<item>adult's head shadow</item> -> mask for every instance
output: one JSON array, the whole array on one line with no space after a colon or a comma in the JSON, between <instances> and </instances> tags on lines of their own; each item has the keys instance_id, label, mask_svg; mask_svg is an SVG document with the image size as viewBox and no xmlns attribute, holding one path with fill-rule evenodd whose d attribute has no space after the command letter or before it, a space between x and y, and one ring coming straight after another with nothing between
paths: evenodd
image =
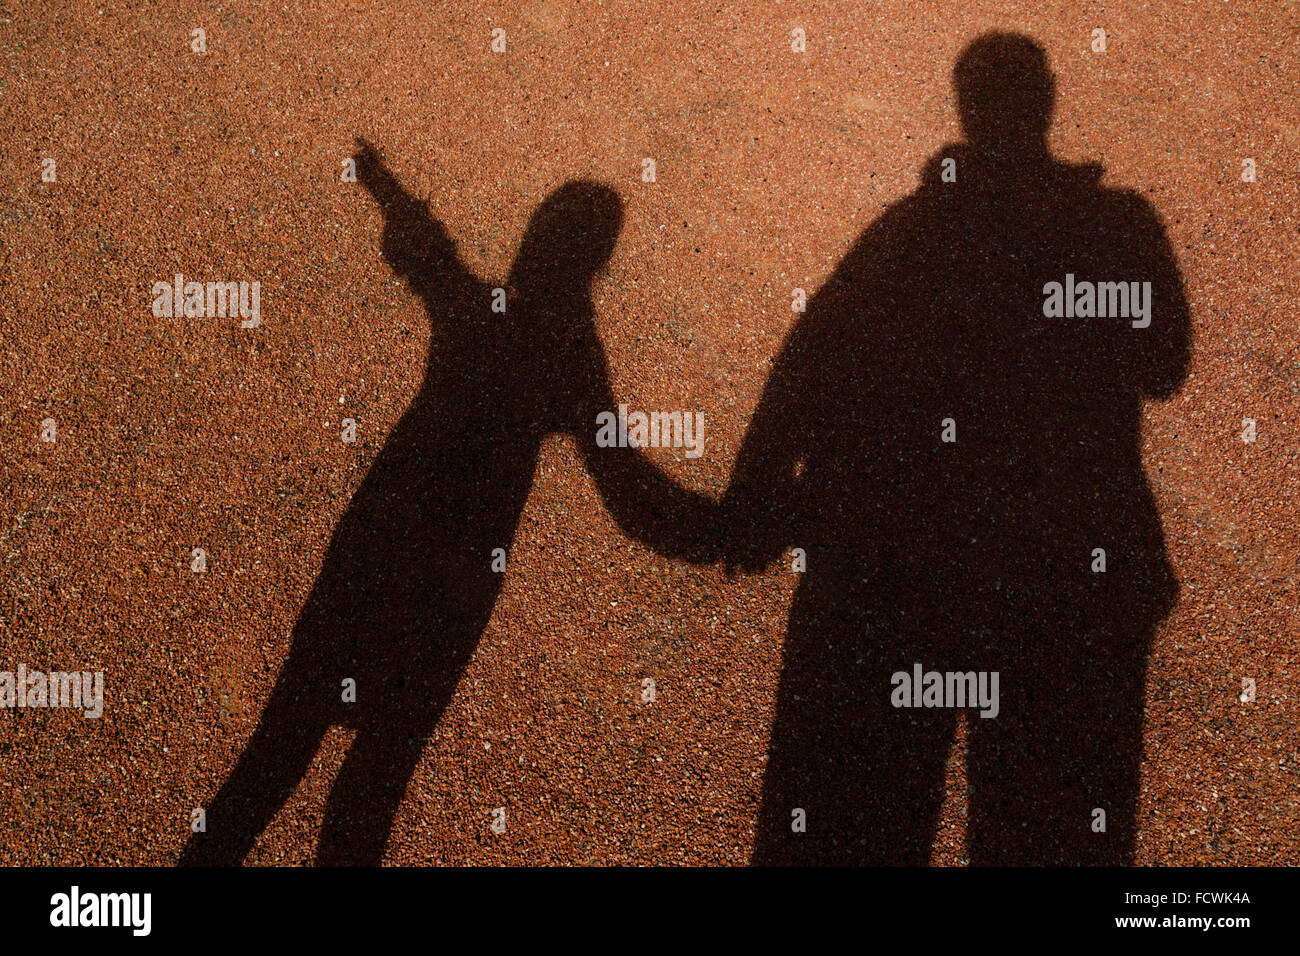
<instances>
[{"instance_id":1,"label":"adult's head shadow","mask_svg":"<svg viewBox=\"0 0 1300 956\"><path fill-rule=\"evenodd\" d=\"M1152 632L1175 602L1177 587L1141 457L1142 402L1171 396L1184 376L1191 343L1181 279L1158 215L1140 195L1101 186L1102 167L1059 162L1047 147L1057 87L1041 45L1022 35L995 33L971 42L956 63L953 86L965 141L943 148L924 165L919 188L872 221L795 322L751 422L726 499L731 563L754 571L801 547L807 564L791 610L754 855L755 862L923 864L930 860L952 755L965 764L966 853L973 863L1123 863L1131 859L1136 831L1145 666ZM919 663L924 673L999 673L997 716L896 691ZM1087 283L1137 283L1138 296L1121 309L1116 286L1100 316L1096 287L1083 299ZM1046 304L1052 282L1072 296L1067 315ZM965 745L954 750L959 712Z\"/></svg>"},{"instance_id":2,"label":"adult's head shadow","mask_svg":"<svg viewBox=\"0 0 1300 956\"><path fill-rule=\"evenodd\" d=\"M379 863L408 782L485 627L510 565L508 555L545 433L569 428L586 413L600 350L590 298L591 284L613 250L622 222L622 201L612 189L596 182L572 181L555 190L534 212L509 275L501 284L483 281L467 268L449 234L424 202L407 192L371 145L359 140L356 177L383 210L381 253L386 264L420 300L430 320L428 359L419 391L379 451L334 531L323 564L294 628L291 649L256 729L229 777L206 809L206 832L193 834L180 862L192 864L238 864L305 775L328 728L347 725L355 734L328 800L316 855L320 864Z\"/></svg>"}]
</instances>

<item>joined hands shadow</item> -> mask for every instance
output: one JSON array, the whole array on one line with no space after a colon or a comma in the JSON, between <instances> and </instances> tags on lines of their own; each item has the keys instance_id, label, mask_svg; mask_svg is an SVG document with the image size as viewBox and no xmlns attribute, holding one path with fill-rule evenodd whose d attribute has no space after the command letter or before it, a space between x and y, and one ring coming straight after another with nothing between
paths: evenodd
<instances>
[{"instance_id":1,"label":"joined hands shadow","mask_svg":"<svg viewBox=\"0 0 1300 956\"><path fill-rule=\"evenodd\" d=\"M507 312L491 312L491 286L467 272L443 226L396 182L368 143L357 152L359 178L384 210L383 258L422 300L434 328L426 378L335 530L321 573L295 627L291 651L253 737L184 853L182 863L237 863L304 775L327 728L344 723L357 732L328 802L318 863L378 863L410 775L488 620L503 579L489 569L491 550L510 546L545 434L570 432L620 528L667 556L757 573L794 546L808 554L789 622L753 858L756 863L926 864L931 851L957 719L954 708L893 706L894 672L999 672L997 716L965 710L969 857L974 864L1129 863L1135 841L1146 659L1153 631L1174 604L1178 589L1140 457L1142 401L1172 396L1185 374L1191 341L1182 281L1157 214L1138 194L1101 187L1101 167L1059 163L1046 149L1055 86L1041 47L1022 35L988 34L966 48L954 76L966 140L931 159L918 189L872 222L797 320L767 383L720 505L671 483L636 449L595 447L596 413L616 408L591 304L590 286L611 255L622 221L622 202L608 186L571 181L536 210L508 280ZM1046 317L1045 283L1150 282L1147 316ZM341 680L357 680L357 704L341 703ZM807 832L792 832L794 811L803 810Z\"/></svg>"}]
</instances>

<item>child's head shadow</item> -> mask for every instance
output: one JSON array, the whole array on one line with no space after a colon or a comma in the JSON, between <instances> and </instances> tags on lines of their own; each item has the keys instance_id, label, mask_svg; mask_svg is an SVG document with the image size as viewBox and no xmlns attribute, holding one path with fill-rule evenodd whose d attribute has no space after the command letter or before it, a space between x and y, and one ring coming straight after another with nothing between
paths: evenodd
<instances>
[{"instance_id":1,"label":"child's head shadow","mask_svg":"<svg viewBox=\"0 0 1300 956\"><path fill-rule=\"evenodd\" d=\"M623 224L623 199L611 186L587 179L574 179L558 187L533 211L507 279L515 338L503 355L513 368L521 401L532 403L539 427L549 431L571 431L592 420L607 372L593 297L596 280L609 267Z\"/></svg>"},{"instance_id":2,"label":"child's head shadow","mask_svg":"<svg viewBox=\"0 0 1300 956\"><path fill-rule=\"evenodd\" d=\"M623 224L623 200L615 189L600 182L583 179L569 180L548 195L532 214L510 273L509 285L525 296L546 296L567 290L586 291L612 258Z\"/></svg>"}]
</instances>

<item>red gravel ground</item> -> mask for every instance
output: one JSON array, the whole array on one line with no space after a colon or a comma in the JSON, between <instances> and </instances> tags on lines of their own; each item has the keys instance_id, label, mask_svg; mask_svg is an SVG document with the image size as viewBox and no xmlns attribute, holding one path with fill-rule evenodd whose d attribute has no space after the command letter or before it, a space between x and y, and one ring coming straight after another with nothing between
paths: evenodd
<instances>
[{"instance_id":1,"label":"red gravel ground","mask_svg":"<svg viewBox=\"0 0 1300 956\"><path fill-rule=\"evenodd\" d=\"M654 452L654 460L682 486L721 496L767 375L791 323L790 288L817 289L863 228L915 188L926 158L961 136L951 96L952 65L968 42L989 29L1023 32L1047 49L1060 91L1050 145L1063 160L1104 164L1107 184L1139 191L1160 211L1188 289L1195 349L1182 389L1145 410L1142 452L1182 592L1155 638L1147 681L1137 864L1300 864L1297 416L1300 406L1297 264L1300 161L1300 9L1293 3L1094 4L928 3L422 3L28 4L0 4L0 116L5 134L0 202L0 665L105 671L102 719L56 710L0 713L0 862L7 864L170 864L180 857L192 816L219 789L259 720L337 522L423 378L430 323L420 303L380 258L383 214L361 185L340 181L341 164L364 136L456 240L466 265L494 284L507 273L533 209L566 179L594 177L622 194L626 218L609 271L596 288L597 320L616 394L634 408L705 410L707 453ZM395 820L384 861L399 864L745 864L751 855L794 577L784 561L763 574L735 576L661 557L618 530L569 436L546 439L493 615L417 768ZM247 859L256 864L309 863L351 731L337 728ZM261 280L261 329L220 318L154 318L150 287L178 272L200 280ZM964 733L951 750L934 864L967 863ZM358 421L358 442L339 441L341 418ZM206 574L189 570L194 547L210 555ZM206 30L207 54L191 52L191 29ZM508 808L506 833L489 829L495 807ZM807 53L790 51L793 28L807 30ZM641 181L644 157L657 159L656 183ZM1240 180L1244 157L1256 160L1257 182ZM57 421L55 443L38 439L45 418ZM42 159L56 160L56 182L41 182ZM1106 53L1090 50L1094 28L1106 29ZM506 29L506 53L490 50L495 27ZM1243 677L1256 681L1256 700L1240 702ZM1257 441L1242 442L1243 418L1257 421ZM640 700L648 676L658 699Z\"/></svg>"}]
</instances>

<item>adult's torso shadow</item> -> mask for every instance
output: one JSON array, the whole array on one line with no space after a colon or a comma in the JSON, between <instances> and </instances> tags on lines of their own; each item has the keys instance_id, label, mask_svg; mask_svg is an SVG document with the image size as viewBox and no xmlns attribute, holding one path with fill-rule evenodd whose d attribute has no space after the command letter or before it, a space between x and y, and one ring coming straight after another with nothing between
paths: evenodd
<instances>
[{"instance_id":1,"label":"adult's torso shadow","mask_svg":"<svg viewBox=\"0 0 1300 956\"><path fill-rule=\"evenodd\" d=\"M798 321L769 380L739 459L727 500L740 563L758 568L787 545L805 548L808 565L791 610L753 861L924 865L930 858L956 719L955 709L893 707L894 672L999 671L1000 709L994 718L967 708L968 854L975 864L1124 863L1132 856L1141 751L1144 670L1151 635L1178 593L1140 455L1141 399L1171 396L1183 376L1190 343L1181 280L1155 212L1137 195L1100 187L1101 168L1056 163L1043 151L1001 153L959 145L932 159L916 192L891 208L864 232ZM1080 281L1151 281L1154 305L1150 327L1136 328L1128 317L1046 318L1043 287L1071 273ZM943 182L942 157L955 159L956 182ZM1105 810L1105 832L1094 830L1095 809ZM794 832L795 810L803 810L806 832Z\"/></svg>"},{"instance_id":2,"label":"adult's torso shadow","mask_svg":"<svg viewBox=\"0 0 1300 956\"><path fill-rule=\"evenodd\" d=\"M492 311L493 289L463 268L453 244L424 204L406 194L367 145L357 156L359 178L385 209L384 258L422 300L432 322L432 337L425 382L381 450L334 532L323 566L295 627L290 653L252 739L207 811L207 832L193 835L181 863L238 863L305 774L328 727L349 725L356 734L329 797L317 853L318 864L379 863L407 782L490 616L505 575L493 570L493 549L509 549L529 489L542 438L549 431L572 427L576 391L573 370L592 367L594 347L589 282L611 251L621 223L621 201L610 189L590 183L567 183L535 213L507 284L506 313ZM344 701L344 680L355 680L355 702Z\"/></svg>"}]
</instances>

